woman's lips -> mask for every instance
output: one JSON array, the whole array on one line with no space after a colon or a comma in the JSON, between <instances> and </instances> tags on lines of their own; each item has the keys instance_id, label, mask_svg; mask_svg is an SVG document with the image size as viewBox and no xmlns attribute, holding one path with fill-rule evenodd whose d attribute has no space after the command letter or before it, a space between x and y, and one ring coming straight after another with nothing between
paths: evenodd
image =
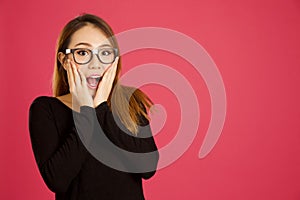
<instances>
[{"instance_id":1,"label":"woman's lips","mask_svg":"<svg viewBox=\"0 0 300 200\"><path fill-rule=\"evenodd\" d=\"M86 78L88 87L92 89L96 89L98 85L102 78L99 74L93 74L87 77Z\"/></svg>"}]
</instances>

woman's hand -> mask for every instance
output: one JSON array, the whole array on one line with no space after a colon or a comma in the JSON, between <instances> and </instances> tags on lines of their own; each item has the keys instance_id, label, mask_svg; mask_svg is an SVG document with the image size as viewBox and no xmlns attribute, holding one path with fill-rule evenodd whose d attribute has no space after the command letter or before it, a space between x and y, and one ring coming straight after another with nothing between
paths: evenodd
<instances>
[{"instance_id":1,"label":"woman's hand","mask_svg":"<svg viewBox=\"0 0 300 200\"><path fill-rule=\"evenodd\" d=\"M94 107L96 107L102 103L102 102L107 101L108 98L111 91L114 79L115 79L117 68L119 57L116 57L116 58L112 65L105 71L102 79L99 85L94 98Z\"/></svg>"},{"instance_id":2,"label":"woman's hand","mask_svg":"<svg viewBox=\"0 0 300 200\"><path fill-rule=\"evenodd\" d=\"M73 109L78 111L80 110L80 106L87 106L94 107L93 99L91 95L90 95L87 87L86 78L82 72L78 69L77 69L75 64L70 60L68 58L67 63L67 67L68 81L70 89L70 93L72 94L72 105Z\"/></svg>"}]
</instances>

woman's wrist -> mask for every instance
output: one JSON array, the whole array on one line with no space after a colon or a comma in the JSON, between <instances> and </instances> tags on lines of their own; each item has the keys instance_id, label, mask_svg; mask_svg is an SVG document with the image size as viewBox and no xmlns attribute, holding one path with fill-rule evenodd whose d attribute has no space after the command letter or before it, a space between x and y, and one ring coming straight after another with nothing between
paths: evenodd
<instances>
[{"instance_id":1,"label":"woman's wrist","mask_svg":"<svg viewBox=\"0 0 300 200\"><path fill-rule=\"evenodd\" d=\"M85 106L91 107L94 108L94 104L92 103L82 103L80 106L80 107Z\"/></svg>"},{"instance_id":2,"label":"woman's wrist","mask_svg":"<svg viewBox=\"0 0 300 200\"><path fill-rule=\"evenodd\" d=\"M95 104L95 108L97 108L101 107L105 105L107 105L107 101L105 100L100 102L96 105Z\"/></svg>"},{"instance_id":3,"label":"woman's wrist","mask_svg":"<svg viewBox=\"0 0 300 200\"><path fill-rule=\"evenodd\" d=\"M99 99L95 100L94 98L94 106L95 108L99 106L101 104L107 101L104 99Z\"/></svg>"}]
</instances>

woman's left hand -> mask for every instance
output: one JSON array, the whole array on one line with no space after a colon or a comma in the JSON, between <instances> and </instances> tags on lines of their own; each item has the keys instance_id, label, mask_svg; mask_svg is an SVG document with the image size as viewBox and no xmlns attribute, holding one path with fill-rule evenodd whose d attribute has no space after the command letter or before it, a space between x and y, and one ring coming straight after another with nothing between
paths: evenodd
<instances>
[{"instance_id":1,"label":"woman's left hand","mask_svg":"<svg viewBox=\"0 0 300 200\"><path fill-rule=\"evenodd\" d=\"M115 61L112 64L104 73L103 77L99 85L94 98L94 107L96 107L102 103L102 102L107 101L108 98L112 88L114 79L115 79L117 68L119 57L116 57Z\"/></svg>"}]
</instances>

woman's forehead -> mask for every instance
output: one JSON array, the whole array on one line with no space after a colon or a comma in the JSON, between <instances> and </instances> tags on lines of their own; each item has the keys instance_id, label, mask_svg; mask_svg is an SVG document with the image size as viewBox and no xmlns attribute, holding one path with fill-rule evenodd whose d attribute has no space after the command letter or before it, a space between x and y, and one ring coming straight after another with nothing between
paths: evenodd
<instances>
[{"instance_id":1,"label":"woman's forehead","mask_svg":"<svg viewBox=\"0 0 300 200\"><path fill-rule=\"evenodd\" d=\"M75 32L71 37L70 43L69 46L71 48L75 47L76 45L84 43L85 44L91 44L87 46L96 47L104 45L111 45L106 35L100 28L90 25L86 25Z\"/></svg>"}]
</instances>

